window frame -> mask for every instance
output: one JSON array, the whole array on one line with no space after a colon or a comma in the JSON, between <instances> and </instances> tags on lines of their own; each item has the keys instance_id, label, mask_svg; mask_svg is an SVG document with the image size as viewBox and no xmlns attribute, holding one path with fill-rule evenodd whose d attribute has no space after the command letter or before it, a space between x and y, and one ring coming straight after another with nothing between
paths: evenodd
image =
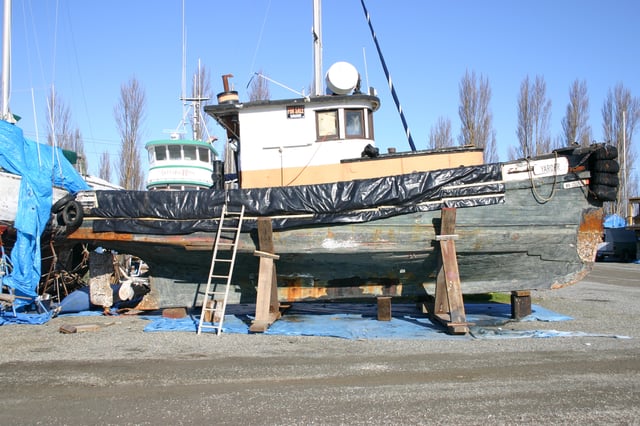
<instances>
[{"instance_id":1,"label":"window frame","mask_svg":"<svg viewBox=\"0 0 640 426\"><path fill-rule=\"evenodd\" d=\"M364 115L364 108L350 108L343 110L344 122L344 139L366 139L365 119ZM359 117L360 132L357 134L349 134L347 129L349 125L348 114L352 114L356 112Z\"/></svg>"},{"instance_id":2,"label":"window frame","mask_svg":"<svg viewBox=\"0 0 640 426\"><path fill-rule=\"evenodd\" d=\"M317 141L319 142L331 140L340 140L340 113L339 109L328 109L326 110L316 110L315 118L316 124L316 133ZM325 116L329 114L333 114L335 118L335 134L321 135L321 130L320 126L321 116Z\"/></svg>"}]
</instances>

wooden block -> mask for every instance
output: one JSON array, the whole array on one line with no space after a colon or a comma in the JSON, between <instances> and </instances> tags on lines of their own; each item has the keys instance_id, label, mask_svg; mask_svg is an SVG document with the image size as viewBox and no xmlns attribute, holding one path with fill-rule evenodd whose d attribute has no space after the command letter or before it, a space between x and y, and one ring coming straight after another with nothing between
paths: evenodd
<instances>
[{"instance_id":1,"label":"wooden block","mask_svg":"<svg viewBox=\"0 0 640 426\"><path fill-rule=\"evenodd\" d=\"M531 306L531 296L529 291L511 291L511 315L512 319L519 320L529 315L532 313Z\"/></svg>"},{"instance_id":2,"label":"wooden block","mask_svg":"<svg viewBox=\"0 0 640 426\"><path fill-rule=\"evenodd\" d=\"M222 301L216 300L209 300L206 302L208 310L204 310L204 321L207 322L214 322L212 323L220 322L221 317L220 312L215 311L211 310L222 304Z\"/></svg>"},{"instance_id":3,"label":"wooden block","mask_svg":"<svg viewBox=\"0 0 640 426\"><path fill-rule=\"evenodd\" d=\"M162 317L167 318L176 319L185 318L187 315L187 310L184 308L167 308L162 310Z\"/></svg>"},{"instance_id":4,"label":"wooden block","mask_svg":"<svg viewBox=\"0 0 640 426\"><path fill-rule=\"evenodd\" d=\"M391 304L391 297L382 296L377 298L377 319L380 321L390 321L392 317Z\"/></svg>"},{"instance_id":5,"label":"wooden block","mask_svg":"<svg viewBox=\"0 0 640 426\"><path fill-rule=\"evenodd\" d=\"M250 332L255 333L262 333L266 331L269 325L266 321L253 321L249 329Z\"/></svg>"},{"instance_id":6,"label":"wooden block","mask_svg":"<svg viewBox=\"0 0 640 426\"><path fill-rule=\"evenodd\" d=\"M95 331L101 328L101 325L97 324L81 324L75 325L63 324L59 329L60 333L67 334L72 334L82 332Z\"/></svg>"}]
</instances>

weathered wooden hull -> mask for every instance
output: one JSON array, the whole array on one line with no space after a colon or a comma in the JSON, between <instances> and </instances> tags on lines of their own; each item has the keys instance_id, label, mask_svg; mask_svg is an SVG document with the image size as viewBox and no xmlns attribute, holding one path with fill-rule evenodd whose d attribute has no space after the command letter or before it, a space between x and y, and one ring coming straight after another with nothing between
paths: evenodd
<instances>
[{"instance_id":1,"label":"weathered wooden hull","mask_svg":"<svg viewBox=\"0 0 640 426\"><path fill-rule=\"evenodd\" d=\"M551 288L575 283L590 271L602 232L602 210L587 197L589 172L537 179L534 190L530 180L505 183L504 200L500 203L458 209L456 223L458 261L463 293L474 293ZM276 263L280 301L357 298L385 295L412 298L424 297L433 290L438 255L435 240L440 220L440 209L415 212L367 222L309 226L273 231L274 251L281 257ZM91 218L85 218L83 225L68 237L139 256L149 264L154 302L161 306L198 304L198 287L206 284L214 237L213 233L199 232L183 235L161 235L103 232L94 233ZM241 234L233 280L236 289L231 296L231 302L254 302L258 271L257 237L254 231ZM550 200L543 202L542 198L551 195Z\"/></svg>"}]
</instances>

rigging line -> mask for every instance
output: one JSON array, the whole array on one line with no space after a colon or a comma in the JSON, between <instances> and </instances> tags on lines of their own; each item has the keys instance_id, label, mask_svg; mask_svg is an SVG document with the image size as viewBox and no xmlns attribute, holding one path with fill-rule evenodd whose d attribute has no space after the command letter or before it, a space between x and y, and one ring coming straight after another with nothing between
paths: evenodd
<instances>
[{"instance_id":1,"label":"rigging line","mask_svg":"<svg viewBox=\"0 0 640 426\"><path fill-rule=\"evenodd\" d=\"M412 151L417 151L401 106L394 87L392 81L389 71L387 67L372 24L369 13L365 5L364 0L361 0L361 4L375 45L386 77L387 79L390 90L397 109L400 115L402 123L404 127L406 136Z\"/></svg>"},{"instance_id":2,"label":"rigging line","mask_svg":"<svg viewBox=\"0 0 640 426\"><path fill-rule=\"evenodd\" d=\"M250 68L249 72L253 77L254 71L255 63L263 35L270 9L271 5L271 0L269 0L263 21L260 31L257 44L255 49Z\"/></svg>"},{"instance_id":3,"label":"rigging line","mask_svg":"<svg viewBox=\"0 0 640 426\"><path fill-rule=\"evenodd\" d=\"M55 13L54 26L53 49L52 68L52 81L55 81L56 64L57 50L58 27L59 21L58 17L59 7L59 1L56 1Z\"/></svg>"},{"instance_id":4,"label":"rigging line","mask_svg":"<svg viewBox=\"0 0 640 426\"><path fill-rule=\"evenodd\" d=\"M93 132L91 118L87 102L87 98L85 95L85 91L83 81L85 80L82 78L83 74L80 68L80 63L78 59L79 57L75 40L75 35L73 29L73 22L71 16L69 12L70 8L66 8L67 16L67 23L71 39L71 46L73 51L73 55L74 61L78 74L78 80L80 88L80 92L83 106L86 114L86 119L88 124L90 137L93 138ZM84 146L85 137L81 138Z\"/></svg>"}]
</instances>

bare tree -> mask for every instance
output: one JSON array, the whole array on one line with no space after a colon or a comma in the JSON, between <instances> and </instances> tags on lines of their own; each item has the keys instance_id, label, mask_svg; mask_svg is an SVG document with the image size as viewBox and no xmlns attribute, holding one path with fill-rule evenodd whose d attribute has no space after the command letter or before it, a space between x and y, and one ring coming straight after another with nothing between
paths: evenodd
<instances>
[{"instance_id":1,"label":"bare tree","mask_svg":"<svg viewBox=\"0 0 640 426\"><path fill-rule=\"evenodd\" d=\"M566 114L562 121L562 126L564 134L564 144L569 145L575 143L585 146L590 144L592 137L591 128L588 123L589 119L589 100L586 82L584 81L575 80L572 85L569 92L569 102L566 109Z\"/></svg>"},{"instance_id":2,"label":"bare tree","mask_svg":"<svg viewBox=\"0 0 640 426\"><path fill-rule=\"evenodd\" d=\"M63 149L72 150L72 135L71 114L69 109L52 85L47 101L47 143L52 146L57 146Z\"/></svg>"},{"instance_id":3,"label":"bare tree","mask_svg":"<svg viewBox=\"0 0 640 426\"><path fill-rule=\"evenodd\" d=\"M126 84L121 85L120 94L120 101L114 108L114 115L121 138L121 142L119 170L119 184L126 189L140 190L143 186L143 173L141 169L141 162L139 142L141 135L141 128L145 113L146 98L144 90L138 80L133 76L130 81Z\"/></svg>"},{"instance_id":4,"label":"bare tree","mask_svg":"<svg viewBox=\"0 0 640 426\"><path fill-rule=\"evenodd\" d=\"M110 182L111 180L111 163L109 153L105 150L100 157L99 170L99 176L100 178Z\"/></svg>"},{"instance_id":5,"label":"bare tree","mask_svg":"<svg viewBox=\"0 0 640 426\"><path fill-rule=\"evenodd\" d=\"M84 144L80 130L76 128L71 137L71 148L77 155L77 160L76 169L83 175L87 174L88 164L84 149Z\"/></svg>"},{"instance_id":6,"label":"bare tree","mask_svg":"<svg viewBox=\"0 0 640 426\"><path fill-rule=\"evenodd\" d=\"M637 185L638 177L631 174L635 167L636 153L632 147L634 131L640 119L640 100L632 95L620 82L613 90L609 90L602 109L604 139L618 147L619 159L621 164L620 179L621 186L619 199L615 202L613 211L625 216L626 198L639 192Z\"/></svg>"},{"instance_id":7,"label":"bare tree","mask_svg":"<svg viewBox=\"0 0 640 426\"><path fill-rule=\"evenodd\" d=\"M270 92L268 82L265 78L261 77L263 73L261 69L255 76L252 81L250 86L249 95L249 101L270 100Z\"/></svg>"},{"instance_id":8,"label":"bare tree","mask_svg":"<svg viewBox=\"0 0 640 426\"><path fill-rule=\"evenodd\" d=\"M428 148L433 149L449 147L453 146L454 144L451 132L451 123L450 119L443 117L439 117L435 126L431 128L429 137Z\"/></svg>"},{"instance_id":9,"label":"bare tree","mask_svg":"<svg viewBox=\"0 0 640 426\"><path fill-rule=\"evenodd\" d=\"M87 168L88 167L84 150L84 143L79 129L72 126L71 114L69 109L63 100L55 90L53 86L47 99L47 143L52 146L57 146L65 150L73 151L77 156L75 167L81 174L86 174Z\"/></svg>"},{"instance_id":10,"label":"bare tree","mask_svg":"<svg viewBox=\"0 0 640 426\"><path fill-rule=\"evenodd\" d=\"M529 157L541 154L551 150L551 139L549 131L549 125L551 113L551 102L546 96L546 84L543 77L536 76L535 82L531 84L528 75L521 84L518 100L518 125L517 134L519 145L514 149L510 150L510 155L512 158L523 157Z\"/></svg>"},{"instance_id":11,"label":"bare tree","mask_svg":"<svg viewBox=\"0 0 640 426\"><path fill-rule=\"evenodd\" d=\"M497 152L496 131L492 129L490 138L487 144L484 149L484 159L485 163L491 163L499 161L499 156Z\"/></svg>"},{"instance_id":12,"label":"bare tree","mask_svg":"<svg viewBox=\"0 0 640 426\"><path fill-rule=\"evenodd\" d=\"M495 135L492 129L492 115L489 105L491 98L491 90L488 79L481 75L478 79L474 71L470 72L467 70L459 85L459 96L460 100L459 115L461 122L461 133L459 137L459 144L479 147L485 149L485 161L493 161L497 160L497 156L495 146Z\"/></svg>"}]
</instances>

